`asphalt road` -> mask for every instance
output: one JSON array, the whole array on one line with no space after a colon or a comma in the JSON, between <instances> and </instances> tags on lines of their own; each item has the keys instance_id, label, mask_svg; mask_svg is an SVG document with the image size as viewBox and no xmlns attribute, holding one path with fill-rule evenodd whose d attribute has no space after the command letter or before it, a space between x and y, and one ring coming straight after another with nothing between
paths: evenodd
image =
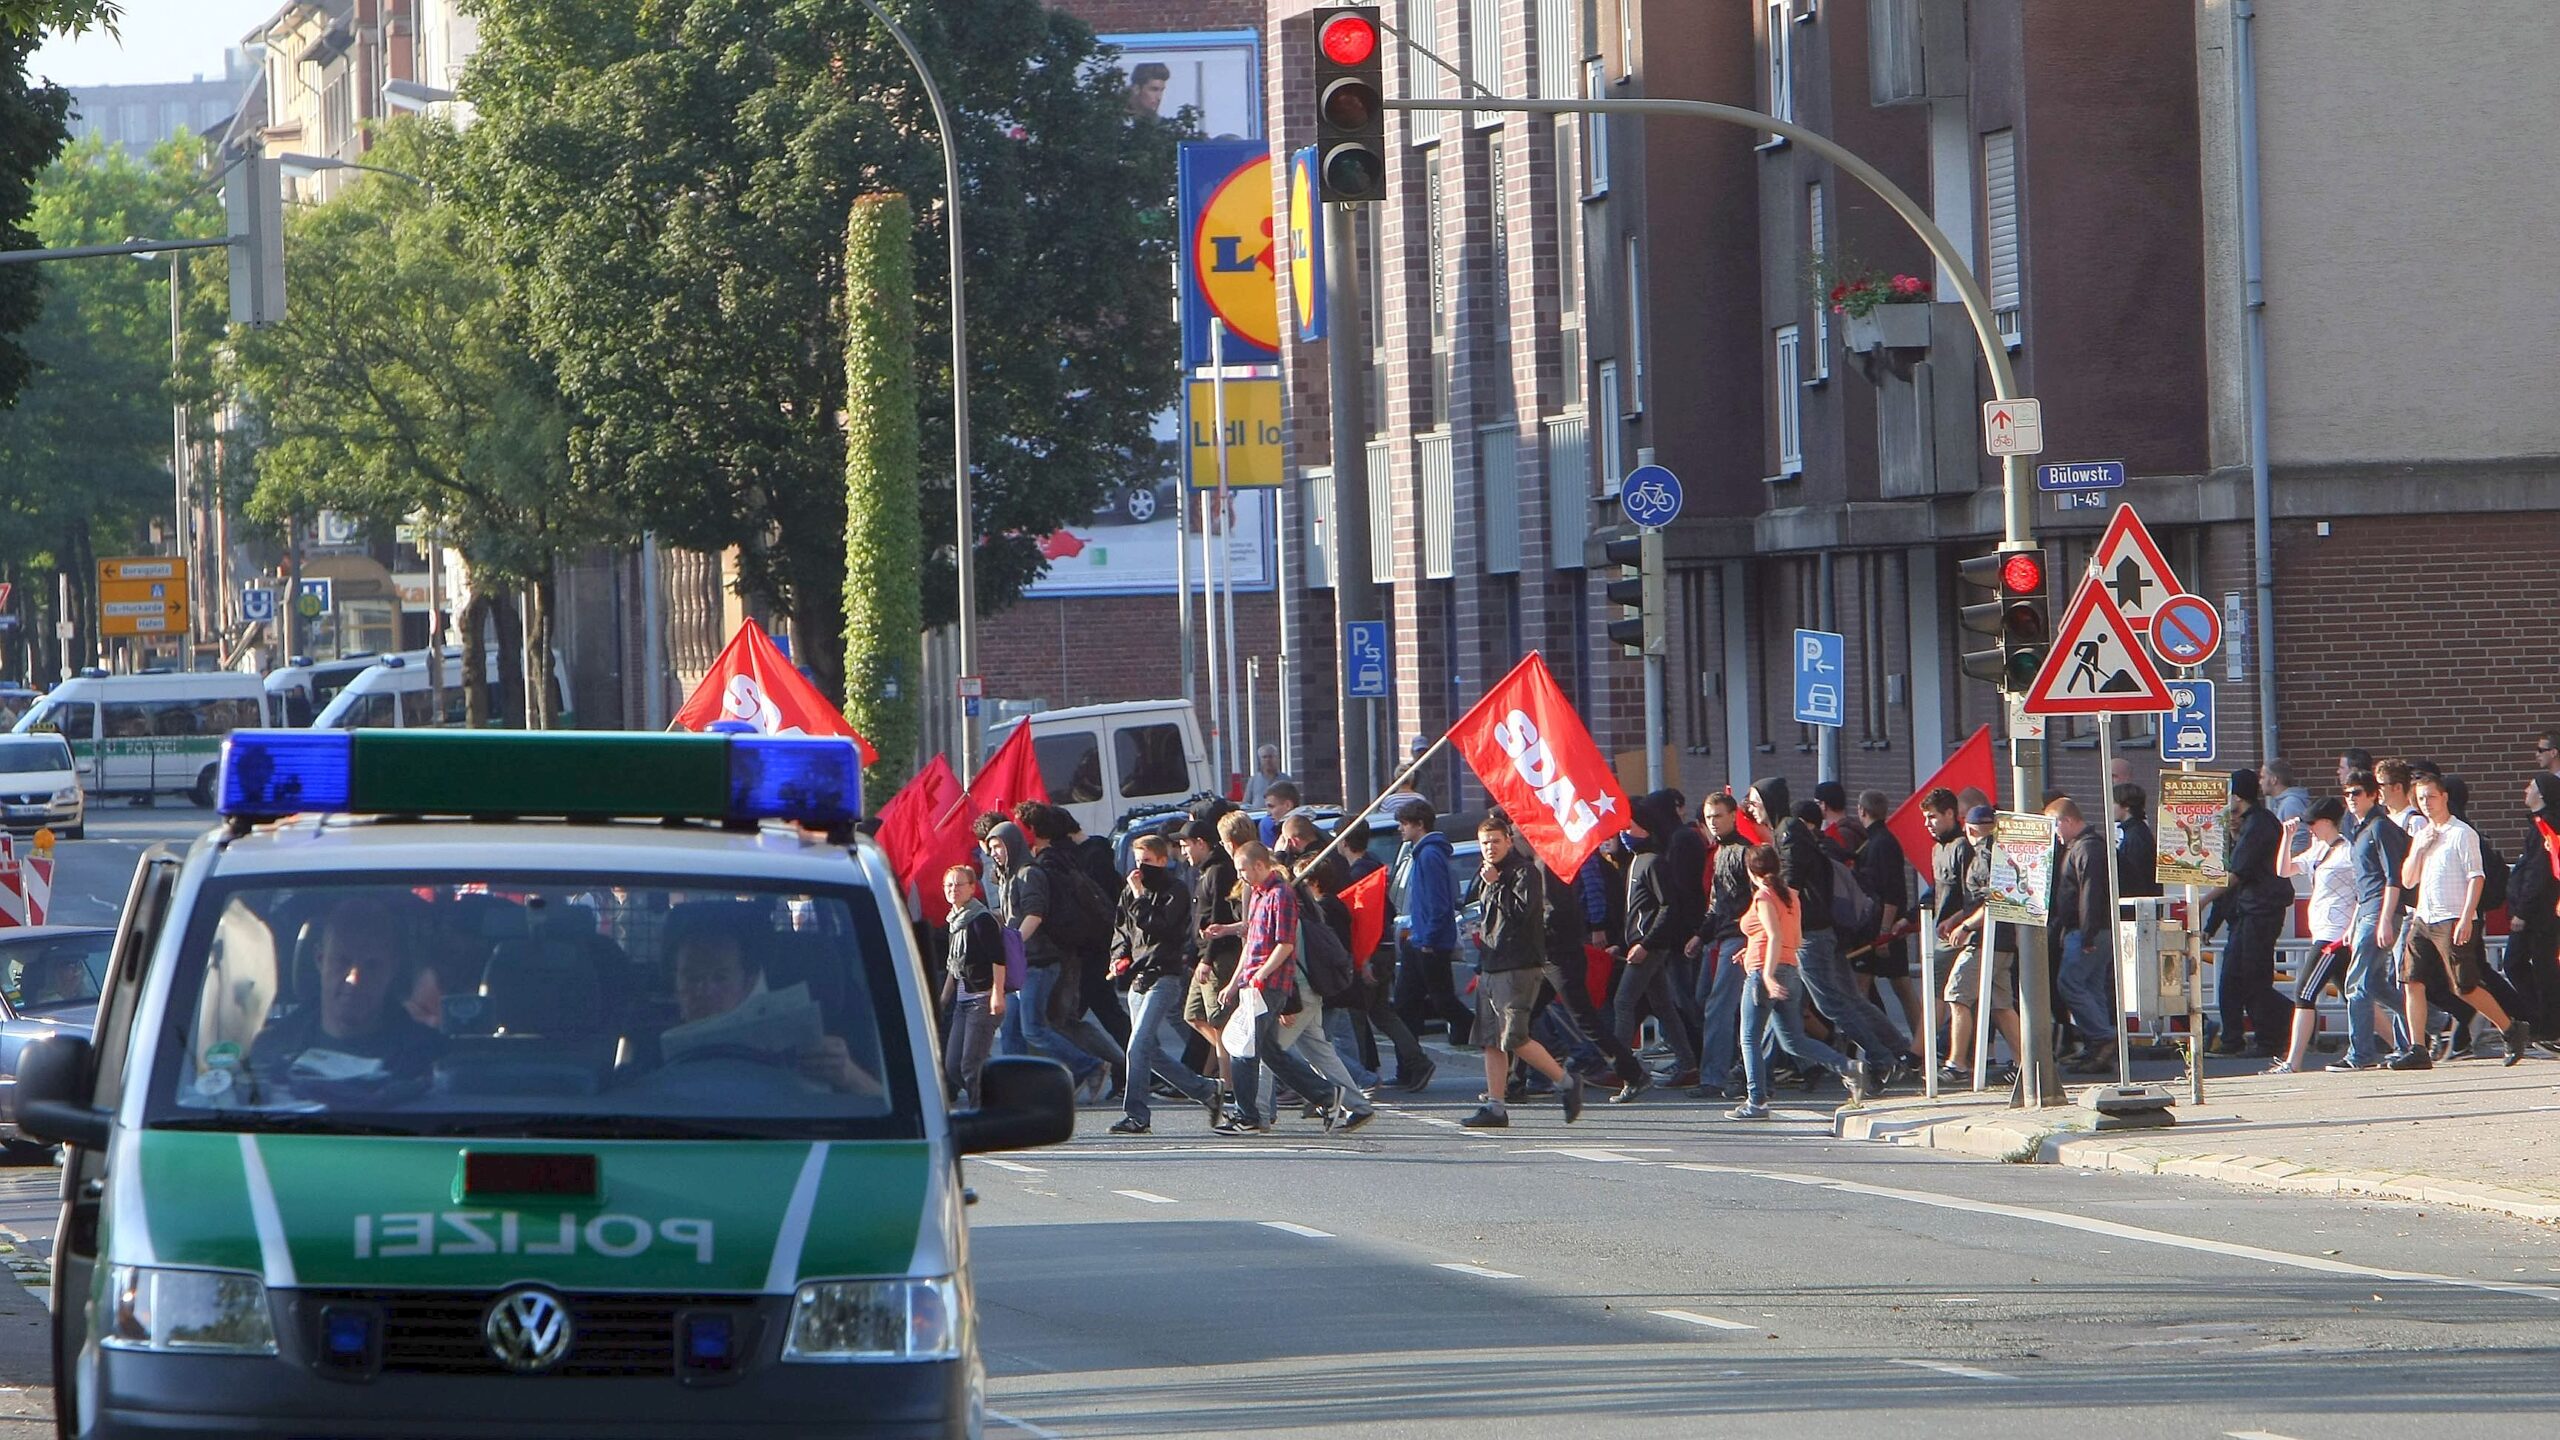
<instances>
[{"instance_id":1,"label":"asphalt road","mask_svg":"<svg viewBox=\"0 0 2560 1440\"><path fill-rule=\"evenodd\" d=\"M91 800L84 839L59 843L50 922L63 924L115 924L124 903L136 863L149 846L164 840L182 847L217 822L214 813L165 798L155 807L136 807L122 800Z\"/></svg>"},{"instance_id":2,"label":"asphalt road","mask_svg":"<svg viewBox=\"0 0 2560 1440\"><path fill-rule=\"evenodd\" d=\"M2382 1437L2457 1414L2546 1426L2560 1326L2560 1236L2525 1224L2401 1205L2265 1195L2210 1184L1991 1164L1831 1140L1816 1108L1748 1126L1684 1101L1600 1109L1569 1130L1551 1109L1515 1107L1512 1130L1485 1138L1451 1128L1468 1105L1445 1078L1441 1091L1339 1142L1298 1121L1262 1143L1217 1144L1186 1106L1158 1111L1159 1133L1133 1141L1101 1134L1108 1112L1085 1111L1085 1138L1057 1150L972 1162L975 1275L995 1407L1020 1435L1614 1436L1867 1434L1888 1417L1896 1435Z\"/></svg>"}]
</instances>

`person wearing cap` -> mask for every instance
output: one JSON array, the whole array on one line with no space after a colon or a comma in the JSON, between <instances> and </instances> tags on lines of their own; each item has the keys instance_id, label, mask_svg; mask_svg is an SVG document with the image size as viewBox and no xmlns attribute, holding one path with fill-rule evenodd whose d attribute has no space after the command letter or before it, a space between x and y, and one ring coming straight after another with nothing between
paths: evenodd
<instances>
[{"instance_id":1,"label":"person wearing cap","mask_svg":"<svg viewBox=\"0 0 2560 1440\"><path fill-rule=\"evenodd\" d=\"M1937 931L1940 948L1956 956L1942 994L1950 1009L1947 1064L1941 1074L1942 1084L1970 1084L1976 1021L1983 991L1983 965L1991 965L1991 1022L2016 1056L2025 1054L2016 1007L2016 962L2014 945L2004 950L1984 945L1995 812L1987 802L1967 810L1960 834L1954 830L1955 798L1941 787L1924 798L1923 807L1938 841L1933 856L1938 902Z\"/></svg>"},{"instance_id":2,"label":"person wearing cap","mask_svg":"<svg viewBox=\"0 0 2560 1440\"><path fill-rule=\"evenodd\" d=\"M2255 1054L2268 1059L2283 1054L2290 1035L2292 1007L2277 991L2274 976L2275 947L2295 895L2291 879L2276 870L2277 852L2286 839L2279 821L2262 801L2259 771L2243 766L2231 772L2229 879L2222 892L2230 932L2220 962L2218 985L2221 1034L2211 1053L2227 1056ZM2243 1040L2244 1028L2255 1033L2255 1045Z\"/></svg>"},{"instance_id":3,"label":"person wearing cap","mask_svg":"<svg viewBox=\"0 0 2560 1440\"><path fill-rule=\"evenodd\" d=\"M1234 865L1220 844L1216 820L1195 817L1182 830L1183 849L1194 875L1190 924L1195 962L1182 1013L1185 1022L1205 1039L1219 1079L1227 1080L1229 1071L1220 1033L1228 1017L1222 997L1227 981L1232 978L1242 949L1241 937L1229 928L1244 916L1243 897Z\"/></svg>"}]
</instances>

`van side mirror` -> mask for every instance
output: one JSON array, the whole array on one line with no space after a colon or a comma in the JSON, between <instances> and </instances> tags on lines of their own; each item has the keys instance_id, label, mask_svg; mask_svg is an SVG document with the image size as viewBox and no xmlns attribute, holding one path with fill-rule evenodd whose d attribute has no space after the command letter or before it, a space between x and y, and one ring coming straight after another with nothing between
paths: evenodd
<instances>
[{"instance_id":1,"label":"van side mirror","mask_svg":"<svg viewBox=\"0 0 2560 1440\"><path fill-rule=\"evenodd\" d=\"M81 1038L57 1035L34 1042L20 1056L16 1088L16 1124L25 1135L40 1141L100 1150L108 1144L111 1133L111 1117L90 1104L93 1061L91 1043Z\"/></svg>"},{"instance_id":2,"label":"van side mirror","mask_svg":"<svg viewBox=\"0 0 2560 1440\"><path fill-rule=\"evenodd\" d=\"M1073 1137L1076 1109L1072 1076L1065 1065L1038 1056L989 1059L981 1074L978 1108L953 1114L951 1121L956 1152L965 1155L1057 1144Z\"/></svg>"}]
</instances>

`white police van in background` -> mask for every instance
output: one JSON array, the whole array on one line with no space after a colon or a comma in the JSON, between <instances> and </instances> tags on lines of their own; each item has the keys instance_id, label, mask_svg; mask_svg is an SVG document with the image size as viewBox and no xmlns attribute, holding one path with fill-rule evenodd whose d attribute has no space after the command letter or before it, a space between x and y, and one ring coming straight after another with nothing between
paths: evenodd
<instances>
[{"instance_id":1,"label":"white police van in background","mask_svg":"<svg viewBox=\"0 0 2560 1440\"><path fill-rule=\"evenodd\" d=\"M202 806L212 805L222 739L234 730L261 726L273 718L259 676L227 671L149 672L117 676L91 669L55 687L17 720L13 734L57 733L69 743L91 796L151 796L166 793L185 794Z\"/></svg>"}]
</instances>

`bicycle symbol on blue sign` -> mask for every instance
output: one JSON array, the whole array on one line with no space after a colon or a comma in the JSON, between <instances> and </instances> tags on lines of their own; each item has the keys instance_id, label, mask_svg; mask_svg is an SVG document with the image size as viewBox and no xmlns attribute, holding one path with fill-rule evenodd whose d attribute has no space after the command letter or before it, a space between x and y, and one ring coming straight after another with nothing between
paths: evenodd
<instances>
[{"instance_id":1,"label":"bicycle symbol on blue sign","mask_svg":"<svg viewBox=\"0 0 2560 1440\"><path fill-rule=\"evenodd\" d=\"M1645 464L1627 476L1620 495L1622 506L1630 521L1640 527L1650 529L1661 528L1676 519L1683 507L1685 497L1677 477L1664 466Z\"/></svg>"}]
</instances>

